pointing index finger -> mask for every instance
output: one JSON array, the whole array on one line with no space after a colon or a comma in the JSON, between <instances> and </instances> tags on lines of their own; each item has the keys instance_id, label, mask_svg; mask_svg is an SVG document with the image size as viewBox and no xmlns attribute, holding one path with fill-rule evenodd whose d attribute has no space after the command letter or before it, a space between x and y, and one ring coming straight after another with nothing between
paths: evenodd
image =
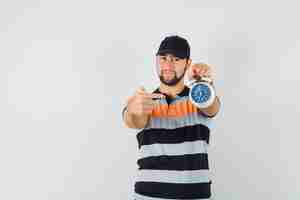
<instances>
[{"instance_id":1,"label":"pointing index finger","mask_svg":"<svg viewBox=\"0 0 300 200\"><path fill-rule=\"evenodd\" d=\"M151 100L156 100L161 99L166 97L162 94L156 93L147 93L145 94L144 94L146 98L153 99Z\"/></svg>"}]
</instances>

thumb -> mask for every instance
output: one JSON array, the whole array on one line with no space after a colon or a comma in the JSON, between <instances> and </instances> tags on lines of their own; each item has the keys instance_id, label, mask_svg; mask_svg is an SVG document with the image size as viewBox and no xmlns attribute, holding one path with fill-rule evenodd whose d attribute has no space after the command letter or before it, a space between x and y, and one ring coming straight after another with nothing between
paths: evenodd
<instances>
[{"instance_id":1,"label":"thumb","mask_svg":"<svg viewBox=\"0 0 300 200\"><path fill-rule=\"evenodd\" d=\"M146 93L146 91L144 87L142 86L141 86L137 89L136 93L138 94L142 94Z\"/></svg>"}]
</instances>

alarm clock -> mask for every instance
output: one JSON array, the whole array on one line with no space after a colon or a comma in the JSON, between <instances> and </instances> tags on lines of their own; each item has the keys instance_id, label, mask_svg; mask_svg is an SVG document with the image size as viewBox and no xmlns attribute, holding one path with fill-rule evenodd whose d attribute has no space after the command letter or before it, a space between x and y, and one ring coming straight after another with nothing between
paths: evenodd
<instances>
[{"instance_id":1,"label":"alarm clock","mask_svg":"<svg viewBox=\"0 0 300 200\"><path fill-rule=\"evenodd\" d=\"M190 100L196 107L201 108L206 108L213 104L216 95L213 85L212 87L212 82L209 78L203 77L199 77L196 79L192 80L188 83L188 87L190 88L189 94L189 98Z\"/></svg>"}]
</instances>

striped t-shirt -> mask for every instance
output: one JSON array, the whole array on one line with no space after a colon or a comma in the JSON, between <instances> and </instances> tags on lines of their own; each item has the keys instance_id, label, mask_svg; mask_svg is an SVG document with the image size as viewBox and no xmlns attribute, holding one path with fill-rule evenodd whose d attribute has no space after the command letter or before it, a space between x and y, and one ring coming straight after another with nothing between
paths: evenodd
<instances>
[{"instance_id":1,"label":"striped t-shirt","mask_svg":"<svg viewBox=\"0 0 300 200\"><path fill-rule=\"evenodd\" d=\"M209 165L207 149L209 144L211 121L211 117L206 116L200 112L198 108L193 105L189 99L189 87L185 87L176 97L172 99L168 97L160 100L153 110L149 121L146 127L137 134L139 150L139 156L137 161L138 167L135 183L134 196L134 200L152 200L175 199L209 199L211 196L211 181L209 173ZM159 88L153 93L160 93Z\"/></svg>"}]
</instances>

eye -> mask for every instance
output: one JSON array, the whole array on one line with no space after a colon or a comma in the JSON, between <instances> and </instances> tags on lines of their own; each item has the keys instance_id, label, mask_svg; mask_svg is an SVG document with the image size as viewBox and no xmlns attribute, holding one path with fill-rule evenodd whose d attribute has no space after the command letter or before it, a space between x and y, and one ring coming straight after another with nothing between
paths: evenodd
<instances>
[{"instance_id":1,"label":"eye","mask_svg":"<svg viewBox=\"0 0 300 200\"><path fill-rule=\"evenodd\" d=\"M174 58L174 60L177 62L181 60L177 57Z\"/></svg>"}]
</instances>

